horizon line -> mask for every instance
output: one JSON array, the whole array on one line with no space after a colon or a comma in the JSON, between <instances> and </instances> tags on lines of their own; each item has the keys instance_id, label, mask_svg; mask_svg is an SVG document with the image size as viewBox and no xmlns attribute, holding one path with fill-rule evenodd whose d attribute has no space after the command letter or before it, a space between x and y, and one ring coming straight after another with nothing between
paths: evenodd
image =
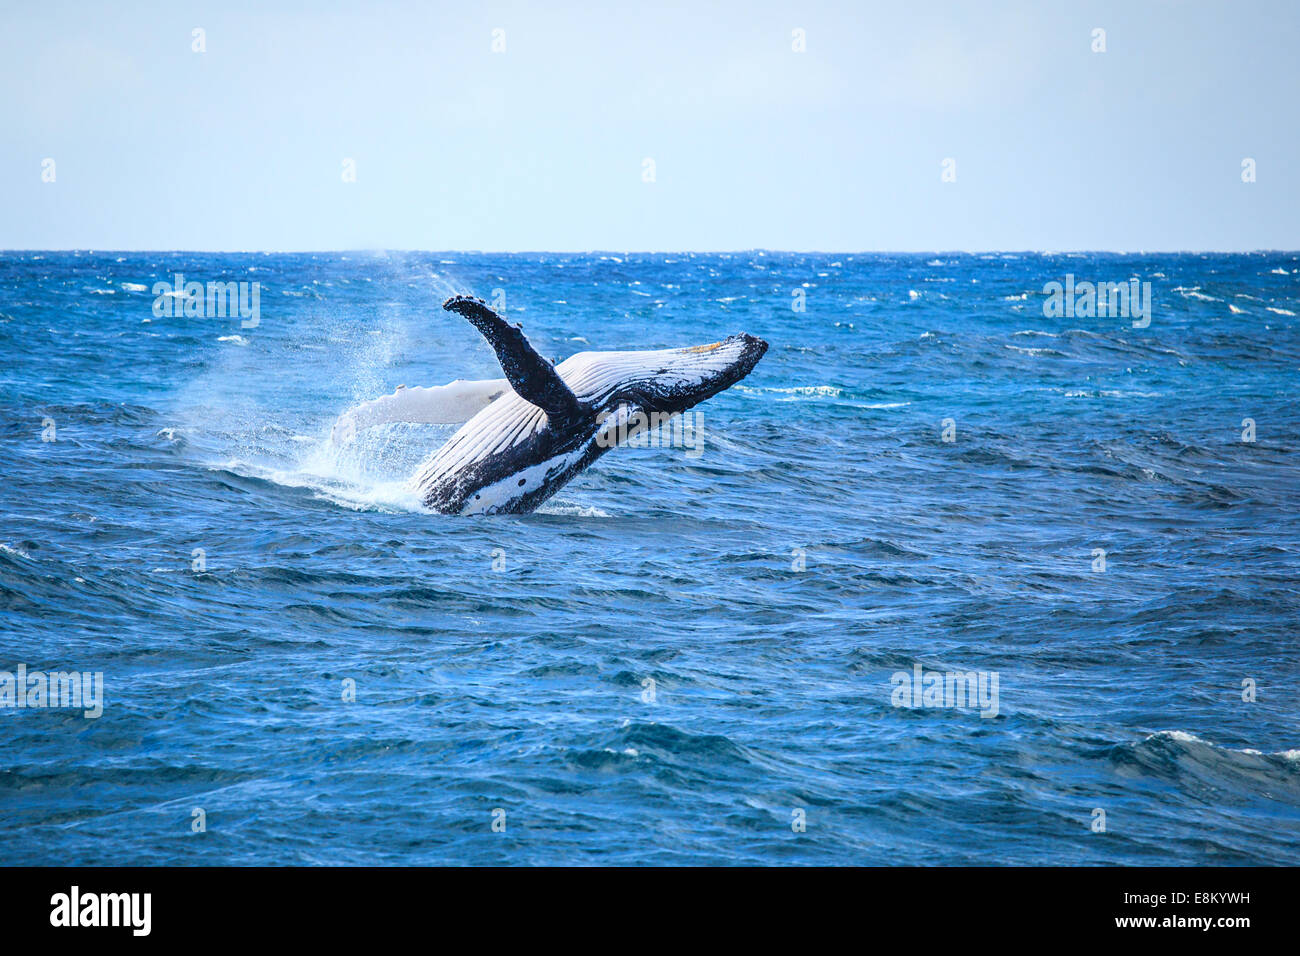
<instances>
[{"instance_id":1,"label":"horizon line","mask_svg":"<svg viewBox=\"0 0 1300 956\"><path fill-rule=\"evenodd\" d=\"M576 249L523 249L507 250L473 249L366 248L340 249L173 249L68 247L64 248L30 248L0 247L0 256L13 253L164 254L218 254L305 255L310 254L379 256L388 254L521 255L579 255L616 254L625 256L644 255L731 255L751 253L782 255L949 255L1028 254L1046 256L1084 254L1138 255L1213 254L1233 255L1300 254L1300 249L1272 248L1239 249L1215 248L1193 249L1135 249L1073 248L1047 249L1020 248L990 249L868 249L861 250L803 249L781 249L766 247L723 249L664 249L660 250Z\"/></svg>"}]
</instances>

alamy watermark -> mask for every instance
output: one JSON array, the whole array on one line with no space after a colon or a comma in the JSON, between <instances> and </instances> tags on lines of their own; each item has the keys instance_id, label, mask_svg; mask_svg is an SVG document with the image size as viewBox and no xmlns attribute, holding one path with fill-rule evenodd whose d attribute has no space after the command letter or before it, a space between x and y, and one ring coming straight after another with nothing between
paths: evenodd
<instances>
[{"instance_id":1,"label":"alamy watermark","mask_svg":"<svg viewBox=\"0 0 1300 956\"><path fill-rule=\"evenodd\" d=\"M1043 293L1048 296L1043 305L1043 315L1048 318L1103 317L1133 318L1132 327L1145 328L1150 325L1152 301L1150 282L1143 282L1134 277L1123 283L1078 281L1073 274L1066 274L1065 282L1049 281L1043 287Z\"/></svg>"},{"instance_id":2,"label":"alamy watermark","mask_svg":"<svg viewBox=\"0 0 1300 956\"><path fill-rule=\"evenodd\" d=\"M50 897L51 910L49 920L51 926L56 928L99 927L128 927L136 937L148 936L151 931L151 893L129 892L116 893L106 892L82 892L78 885L72 885L68 893L57 893Z\"/></svg>"},{"instance_id":3,"label":"alamy watermark","mask_svg":"<svg viewBox=\"0 0 1300 956\"><path fill-rule=\"evenodd\" d=\"M102 672L29 671L25 663L18 663L16 672L0 671L0 709L19 708L82 709L84 718L95 719L102 717L104 676Z\"/></svg>"},{"instance_id":4,"label":"alamy watermark","mask_svg":"<svg viewBox=\"0 0 1300 956\"><path fill-rule=\"evenodd\" d=\"M182 273L174 273L174 282L160 281L154 284L152 291L155 297L152 310L155 317L179 317L210 318L241 317L241 327L247 329L256 328L260 322L260 283L243 281L210 281L205 284L199 281L186 281Z\"/></svg>"},{"instance_id":5,"label":"alamy watermark","mask_svg":"<svg viewBox=\"0 0 1300 956\"><path fill-rule=\"evenodd\" d=\"M976 671L960 672L924 671L920 663L915 663L912 672L898 671L891 676L891 682L894 686L890 701L894 707L959 708L978 707L982 718L995 718L999 711L999 671Z\"/></svg>"},{"instance_id":6,"label":"alamy watermark","mask_svg":"<svg viewBox=\"0 0 1300 956\"><path fill-rule=\"evenodd\" d=\"M599 418L603 426L596 436L596 444L602 448L611 448L623 445L634 447L668 447L685 449L687 458L697 458L702 455L704 446L703 417L698 410L680 413L629 411L626 405L614 411Z\"/></svg>"}]
</instances>

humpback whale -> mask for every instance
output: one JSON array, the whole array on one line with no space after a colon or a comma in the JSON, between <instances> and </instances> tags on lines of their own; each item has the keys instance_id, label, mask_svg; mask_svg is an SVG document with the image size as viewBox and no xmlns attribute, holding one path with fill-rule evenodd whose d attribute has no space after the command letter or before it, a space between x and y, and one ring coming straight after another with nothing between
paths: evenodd
<instances>
[{"instance_id":1,"label":"humpback whale","mask_svg":"<svg viewBox=\"0 0 1300 956\"><path fill-rule=\"evenodd\" d=\"M447 514L527 513L535 509L610 448L653 423L682 412L738 382L750 372L769 347L764 340L743 332L710 344L663 350L578 353L555 365L536 352L518 325L510 325L481 299L460 295L446 299L442 307L467 319L494 349L505 378L480 382L457 381L437 388L406 389L351 410L335 427L335 435L382 421L464 422L460 429L419 467L410 483L428 509Z\"/></svg>"}]
</instances>

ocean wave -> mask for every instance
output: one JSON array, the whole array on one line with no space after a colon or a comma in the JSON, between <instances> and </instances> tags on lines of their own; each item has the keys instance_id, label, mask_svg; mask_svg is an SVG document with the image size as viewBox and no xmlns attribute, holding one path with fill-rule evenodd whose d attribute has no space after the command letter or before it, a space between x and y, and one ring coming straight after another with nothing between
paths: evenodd
<instances>
[{"instance_id":1,"label":"ocean wave","mask_svg":"<svg viewBox=\"0 0 1300 956\"><path fill-rule=\"evenodd\" d=\"M1064 357L1065 353L1055 349L1044 348L1021 347L1008 344L1004 344L1003 348L1009 350L1025 354L1037 356L1045 356Z\"/></svg>"},{"instance_id":2,"label":"ocean wave","mask_svg":"<svg viewBox=\"0 0 1300 956\"><path fill-rule=\"evenodd\" d=\"M1155 732L1147 737L1146 741L1155 740L1165 738L1184 744L1194 744L1248 755L1277 757L1290 761L1300 761L1300 748L1266 753L1257 749L1249 748L1228 748L1206 740L1188 732L1173 730Z\"/></svg>"},{"instance_id":3,"label":"ocean wave","mask_svg":"<svg viewBox=\"0 0 1300 956\"><path fill-rule=\"evenodd\" d=\"M542 504L537 510L537 514L543 514L574 517L591 518L611 518L611 514L597 507L558 502L553 499Z\"/></svg>"},{"instance_id":4,"label":"ocean wave","mask_svg":"<svg viewBox=\"0 0 1300 956\"><path fill-rule=\"evenodd\" d=\"M1164 397L1164 393L1156 392L1132 391L1109 389L1098 389L1094 390L1080 389L1062 390L1063 397L1072 398L1155 398Z\"/></svg>"},{"instance_id":5,"label":"ocean wave","mask_svg":"<svg viewBox=\"0 0 1300 956\"><path fill-rule=\"evenodd\" d=\"M775 387L755 387L739 384L732 387L739 391L754 394L778 394L811 397L841 397L843 389L836 386L826 385Z\"/></svg>"},{"instance_id":6,"label":"ocean wave","mask_svg":"<svg viewBox=\"0 0 1300 956\"><path fill-rule=\"evenodd\" d=\"M1217 302L1223 301L1222 299L1206 294L1200 291L1200 287L1176 287L1172 290L1185 298L1194 299L1202 301Z\"/></svg>"},{"instance_id":7,"label":"ocean wave","mask_svg":"<svg viewBox=\"0 0 1300 956\"><path fill-rule=\"evenodd\" d=\"M1175 730L1154 732L1139 742L1120 745L1111 752L1111 759L1119 764L1135 767L1178 782L1189 783L1207 778L1232 781L1232 786L1250 789L1270 785L1281 787L1290 792L1290 799L1300 798L1300 748L1266 752L1251 748L1232 748L1211 742L1191 733Z\"/></svg>"}]
</instances>

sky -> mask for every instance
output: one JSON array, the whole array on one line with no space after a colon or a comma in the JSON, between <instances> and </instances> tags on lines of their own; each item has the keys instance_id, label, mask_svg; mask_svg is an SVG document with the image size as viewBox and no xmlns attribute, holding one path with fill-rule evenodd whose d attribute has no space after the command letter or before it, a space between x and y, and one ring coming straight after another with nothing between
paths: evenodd
<instances>
[{"instance_id":1,"label":"sky","mask_svg":"<svg viewBox=\"0 0 1300 956\"><path fill-rule=\"evenodd\" d=\"M1300 2L1129 0L1122 2L771 2L537 3L349 2L74 3L0 1L0 249L659 251L1249 250L1300 249ZM1253 160L1254 182L1242 182L1244 160Z\"/></svg>"}]
</instances>

